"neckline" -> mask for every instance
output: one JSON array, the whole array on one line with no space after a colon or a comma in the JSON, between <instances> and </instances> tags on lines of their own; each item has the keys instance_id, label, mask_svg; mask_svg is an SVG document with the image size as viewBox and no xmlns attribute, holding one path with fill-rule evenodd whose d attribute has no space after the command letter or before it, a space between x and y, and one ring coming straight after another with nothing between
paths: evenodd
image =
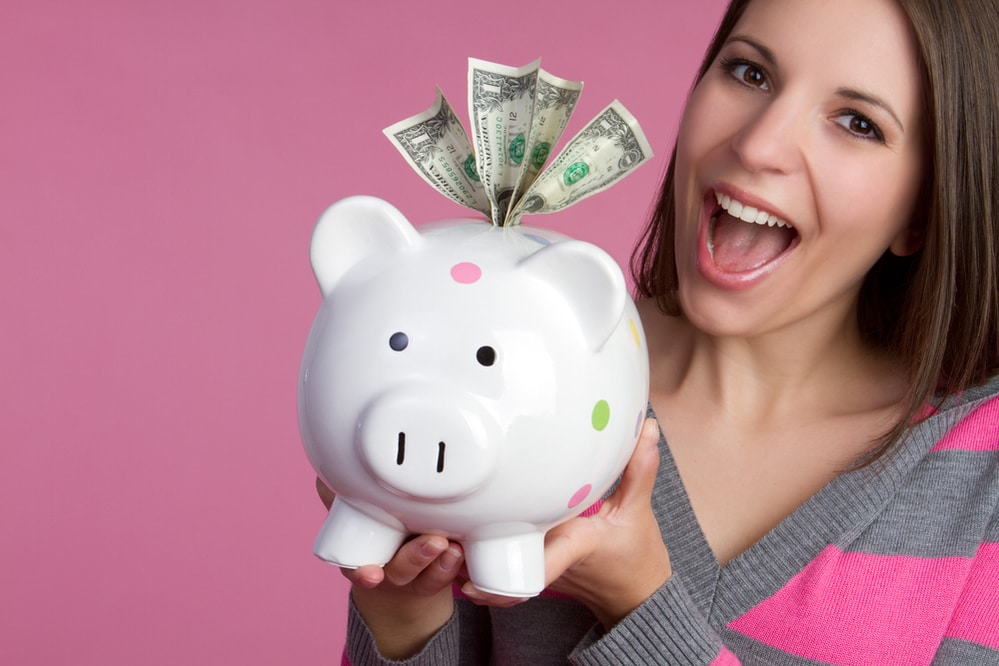
<instances>
[{"instance_id":1,"label":"neckline","mask_svg":"<svg viewBox=\"0 0 999 666\"><path fill-rule=\"evenodd\" d=\"M660 435L660 467L653 499L653 505L674 570L701 611L714 624L726 624L773 594L831 544L846 549L876 518L895 495L909 473L925 456L937 441L983 397L993 394L999 380L947 401L931 416L913 428L895 452L886 459L864 468L839 474L752 545L723 566L719 563L698 521L667 441ZM650 404L649 415L657 418Z\"/></svg>"}]
</instances>

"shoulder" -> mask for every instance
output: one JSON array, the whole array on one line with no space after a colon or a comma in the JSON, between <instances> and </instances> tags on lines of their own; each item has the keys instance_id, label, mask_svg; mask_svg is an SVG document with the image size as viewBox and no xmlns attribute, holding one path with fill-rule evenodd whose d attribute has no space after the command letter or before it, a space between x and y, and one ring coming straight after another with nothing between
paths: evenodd
<instances>
[{"instance_id":1,"label":"shoulder","mask_svg":"<svg viewBox=\"0 0 999 666\"><path fill-rule=\"evenodd\" d=\"M961 495L970 506L989 507L992 515L999 514L999 376L945 401L918 429L928 432L932 438L923 469L931 469L938 495Z\"/></svg>"},{"instance_id":2,"label":"shoulder","mask_svg":"<svg viewBox=\"0 0 999 666\"><path fill-rule=\"evenodd\" d=\"M990 452L999 456L999 376L994 376L983 384L967 389L960 394L946 398L937 408L928 408L927 422L940 421L944 432L933 450L950 449Z\"/></svg>"}]
</instances>

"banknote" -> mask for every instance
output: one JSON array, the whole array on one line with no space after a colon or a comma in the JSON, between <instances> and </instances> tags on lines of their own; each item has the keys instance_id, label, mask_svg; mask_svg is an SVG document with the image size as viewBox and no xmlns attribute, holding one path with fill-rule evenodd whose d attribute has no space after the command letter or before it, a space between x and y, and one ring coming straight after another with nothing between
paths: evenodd
<instances>
[{"instance_id":1,"label":"banknote","mask_svg":"<svg viewBox=\"0 0 999 666\"><path fill-rule=\"evenodd\" d=\"M558 211L607 188L651 158L653 152L637 121L616 99L569 141L553 160L548 159L562 135L577 104L583 83L562 79L542 70L538 60L518 68L469 58L468 101L472 130L470 139L439 87L434 105L426 111L396 123L383 131L415 170L442 194L459 203L484 214L497 226L518 224L523 215Z\"/></svg>"},{"instance_id":2,"label":"banknote","mask_svg":"<svg viewBox=\"0 0 999 666\"><path fill-rule=\"evenodd\" d=\"M652 150L637 121L618 100L615 100L575 136L544 170L518 200L507 223L516 224L522 215L558 211L609 187L652 157Z\"/></svg>"},{"instance_id":3,"label":"banknote","mask_svg":"<svg viewBox=\"0 0 999 666\"><path fill-rule=\"evenodd\" d=\"M466 132L441 90L437 88L436 101L428 110L394 124L383 131L415 170L429 183L446 196L460 204L491 216L492 207L480 179L474 150Z\"/></svg>"},{"instance_id":4,"label":"banknote","mask_svg":"<svg viewBox=\"0 0 999 666\"><path fill-rule=\"evenodd\" d=\"M557 77L542 69L539 70L531 128L525 151L525 156L514 192L511 198L515 203L519 198L521 193L531 186L543 169L564 131L579 99L583 85L581 81L571 81ZM509 212L503 224L510 224Z\"/></svg>"},{"instance_id":5,"label":"banknote","mask_svg":"<svg viewBox=\"0 0 999 666\"><path fill-rule=\"evenodd\" d=\"M498 226L504 223L522 168L532 124L540 60L515 68L470 58L468 75L469 115L479 175L492 209L492 222Z\"/></svg>"}]
</instances>

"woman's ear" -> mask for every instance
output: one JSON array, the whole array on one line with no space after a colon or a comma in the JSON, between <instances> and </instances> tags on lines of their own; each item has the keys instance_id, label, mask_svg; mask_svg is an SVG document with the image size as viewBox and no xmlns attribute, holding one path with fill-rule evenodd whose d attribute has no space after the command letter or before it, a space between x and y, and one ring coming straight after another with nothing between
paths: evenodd
<instances>
[{"instance_id":1,"label":"woman's ear","mask_svg":"<svg viewBox=\"0 0 999 666\"><path fill-rule=\"evenodd\" d=\"M895 238L889 247L890 252L896 256L905 257L914 254L923 248L925 241L925 226L921 223L913 222L899 233Z\"/></svg>"}]
</instances>

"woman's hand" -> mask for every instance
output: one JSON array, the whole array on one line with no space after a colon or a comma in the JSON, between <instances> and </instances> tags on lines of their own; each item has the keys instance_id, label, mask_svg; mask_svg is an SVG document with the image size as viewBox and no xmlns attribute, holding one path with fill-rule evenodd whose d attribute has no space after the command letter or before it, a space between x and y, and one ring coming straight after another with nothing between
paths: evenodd
<instances>
[{"instance_id":1,"label":"woman's hand","mask_svg":"<svg viewBox=\"0 0 999 666\"><path fill-rule=\"evenodd\" d=\"M658 444L659 430L654 419L647 419L634 452L615 492L605 500L597 514L587 517L577 517L552 529L546 537L546 577L550 588L570 595L587 604L605 627L609 628L641 604L671 577L672 572L667 551L651 506L651 498L659 462Z\"/></svg>"},{"instance_id":2,"label":"woman's hand","mask_svg":"<svg viewBox=\"0 0 999 666\"><path fill-rule=\"evenodd\" d=\"M351 581L354 605L372 633L381 654L388 659L402 659L417 653L435 633L448 622L454 610L452 584L463 570L463 552L459 544L437 535L419 535L405 542L385 566L367 565L354 569L340 569L344 576ZM317 478L317 491L328 509L334 498L334 493Z\"/></svg>"}]
</instances>

